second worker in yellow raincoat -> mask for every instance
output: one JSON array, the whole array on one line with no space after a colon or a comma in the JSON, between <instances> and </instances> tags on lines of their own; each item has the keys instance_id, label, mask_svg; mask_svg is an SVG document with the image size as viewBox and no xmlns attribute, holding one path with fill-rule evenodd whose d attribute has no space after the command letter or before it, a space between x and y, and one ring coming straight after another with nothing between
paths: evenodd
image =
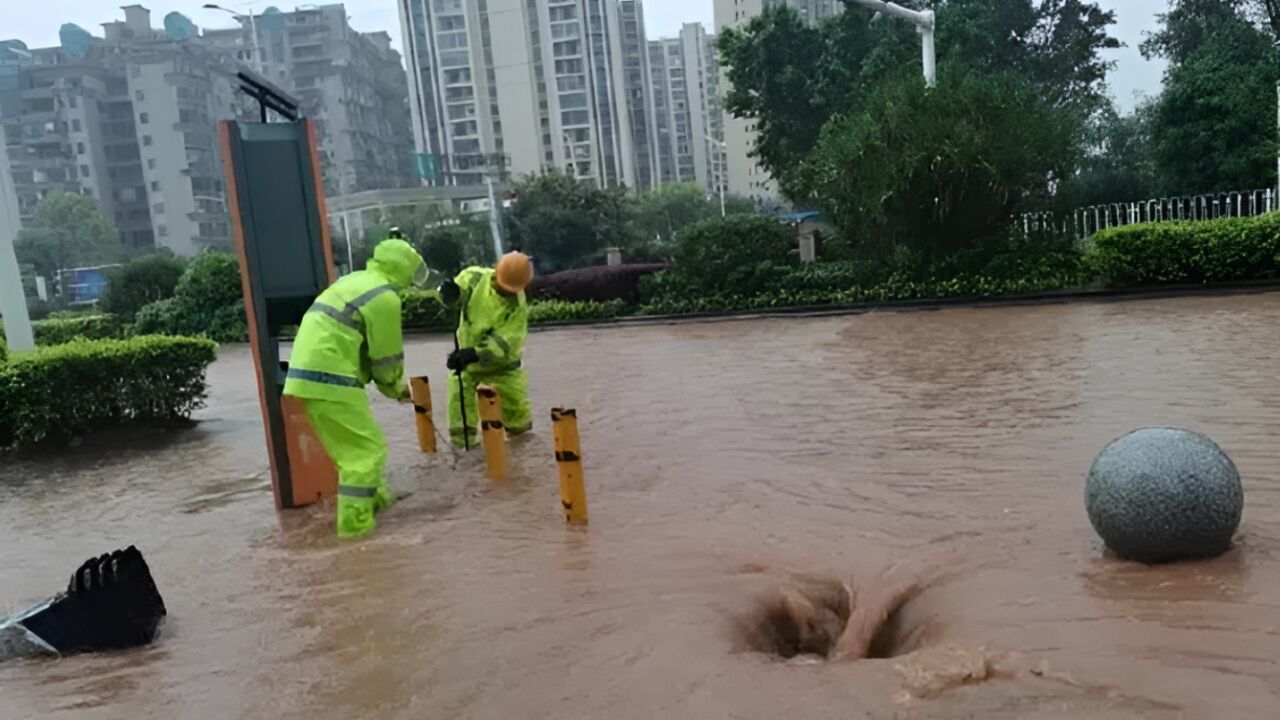
<instances>
[{"instance_id":1,"label":"second worker in yellow raincoat","mask_svg":"<svg viewBox=\"0 0 1280 720\"><path fill-rule=\"evenodd\" d=\"M502 257L495 268L469 267L441 287L441 300L458 308L459 320L456 335L459 349L449 355L448 366L451 371L461 371L463 383L462 396L466 404L466 429L459 400L458 382L453 377L448 384L448 415L452 442L457 446L476 446L478 415L476 404L476 385L483 384L494 386L500 395L505 430L513 436L531 429L532 417L528 396L528 381L522 366L524 345L528 334L528 307L524 291L533 278L533 269L529 257L514 251Z\"/></svg>"}]
</instances>

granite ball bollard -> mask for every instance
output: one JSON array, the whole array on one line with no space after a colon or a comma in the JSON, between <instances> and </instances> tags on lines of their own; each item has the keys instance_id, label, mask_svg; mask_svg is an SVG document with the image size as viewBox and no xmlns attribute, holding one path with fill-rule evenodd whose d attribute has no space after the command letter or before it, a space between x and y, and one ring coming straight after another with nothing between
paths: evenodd
<instances>
[{"instance_id":1,"label":"granite ball bollard","mask_svg":"<svg viewBox=\"0 0 1280 720\"><path fill-rule=\"evenodd\" d=\"M1239 473L1227 454L1209 438L1185 429L1156 427L1139 429L1109 444L1096 458L1086 479L1086 508L1091 524L1108 547L1124 558L1150 564L1216 556L1228 550L1240 522L1243 508L1243 491Z\"/></svg>"}]
</instances>

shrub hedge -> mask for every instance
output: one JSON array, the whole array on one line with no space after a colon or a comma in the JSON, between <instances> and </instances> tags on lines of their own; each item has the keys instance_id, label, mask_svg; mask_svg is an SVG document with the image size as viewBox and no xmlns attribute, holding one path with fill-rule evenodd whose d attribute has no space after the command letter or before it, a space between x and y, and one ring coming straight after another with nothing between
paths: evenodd
<instances>
[{"instance_id":1,"label":"shrub hedge","mask_svg":"<svg viewBox=\"0 0 1280 720\"><path fill-rule=\"evenodd\" d=\"M1207 283L1272 279L1280 277L1280 212L1248 218L1227 218L1208 221L1148 223L1107 229L1093 235L1086 259L1091 268L1111 287L1138 286L1163 283Z\"/></svg>"},{"instance_id":2,"label":"shrub hedge","mask_svg":"<svg viewBox=\"0 0 1280 720\"><path fill-rule=\"evenodd\" d=\"M205 369L216 358L216 344L204 339L148 336L121 340L78 340L16 357L0 369L0 449L10 449L46 441L74 437L96 428L136 420L185 418L202 405L206 396Z\"/></svg>"},{"instance_id":3,"label":"shrub hedge","mask_svg":"<svg viewBox=\"0 0 1280 720\"><path fill-rule=\"evenodd\" d=\"M33 335L38 346L52 346L66 343L76 339L98 340L105 339L117 339L125 336L127 327L116 315L99 314L68 318L51 318L33 323Z\"/></svg>"}]
</instances>

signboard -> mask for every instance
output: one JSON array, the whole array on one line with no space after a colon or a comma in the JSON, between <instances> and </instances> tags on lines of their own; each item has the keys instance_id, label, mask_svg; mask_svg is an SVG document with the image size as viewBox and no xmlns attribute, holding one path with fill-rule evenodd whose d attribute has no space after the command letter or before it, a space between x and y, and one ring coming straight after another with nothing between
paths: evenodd
<instances>
[{"instance_id":1,"label":"signboard","mask_svg":"<svg viewBox=\"0 0 1280 720\"><path fill-rule=\"evenodd\" d=\"M440 172L438 156L432 153L415 153L415 166L418 177L422 180L433 182L440 180Z\"/></svg>"},{"instance_id":2,"label":"signboard","mask_svg":"<svg viewBox=\"0 0 1280 720\"><path fill-rule=\"evenodd\" d=\"M107 284L106 270L120 266L118 265L105 266L86 268L79 268L60 271L61 294L67 304L86 304L95 302L101 299Z\"/></svg>"}]
</instances>

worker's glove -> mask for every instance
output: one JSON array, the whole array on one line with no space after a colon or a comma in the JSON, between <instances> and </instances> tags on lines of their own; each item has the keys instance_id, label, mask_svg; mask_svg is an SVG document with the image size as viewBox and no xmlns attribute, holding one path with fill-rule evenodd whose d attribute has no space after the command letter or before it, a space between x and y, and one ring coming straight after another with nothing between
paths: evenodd
<instances>
[{"instance_id":1,"label":"worker's glove","mask_svg":"<svg viewBox=\"0 0 1280 720\"><path fill-rule=\"evenodd\" d=\"M447 366L450 371L461 371L466 369L470 365L478 362L479 358L476 350L472 348L464 348L450 353L447 360Z\"/></svg>"},{"instance_id":2,"label":"worker's glove","mask_svg":"<svg viewBox=\"0 0 1280 720\"><path fill-rule=\"evenodd\" d=\"M443 282L439 288L439 292L440 300L446 305L453 305L461 298L461 289L452 279L448 279Z\"/></svg>"}]
</instances>

